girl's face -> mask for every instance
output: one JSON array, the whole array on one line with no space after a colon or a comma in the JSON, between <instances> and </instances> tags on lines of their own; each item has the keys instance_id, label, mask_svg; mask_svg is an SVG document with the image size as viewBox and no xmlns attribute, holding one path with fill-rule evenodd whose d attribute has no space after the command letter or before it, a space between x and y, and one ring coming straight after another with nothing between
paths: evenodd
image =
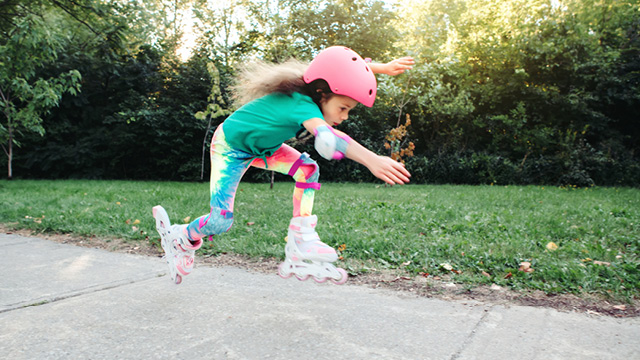
<instances>
[{"instance_id":1,"label":"girl's face","mask_svg":"<svg viewBox=\"0 0 640 360\"><path fill-rule=\"evenodd\" d=\"M320 107L324 116L324 120L332 127L338 125L348 118L349 111L355 107L358 103L357 101L349 97L342 95L334 95L326 96L320 101Z\"/></svg>"}]
</instances>

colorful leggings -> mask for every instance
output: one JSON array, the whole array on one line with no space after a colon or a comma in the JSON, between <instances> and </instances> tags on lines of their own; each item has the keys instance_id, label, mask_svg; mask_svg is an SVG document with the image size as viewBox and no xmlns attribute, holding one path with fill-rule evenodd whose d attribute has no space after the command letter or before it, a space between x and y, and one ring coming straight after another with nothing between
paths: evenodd
<instances>
[{"instance_id":1,"label":"colorful leggings","mask_svg":"<svg viewBox=\"0 0 640 360\"><path fill-rule=\"evenodd\" d=\"M233 222L233 212L235 196L240 180L250 166L274 171L292 176L296 183L293 195L293 216L310 216L312 211L315 191L321 187L318 182L319 170L316 162L309 158L308 154L303 154L284 143L271 157L258 158L254 155L233 148L227 143L221 124L216 130L212 139L210 156L211 160L210 203L211 213L202 216L190 223L187 227L189 238L193 241L228 231Z\"/></svg>"}]
</instances>

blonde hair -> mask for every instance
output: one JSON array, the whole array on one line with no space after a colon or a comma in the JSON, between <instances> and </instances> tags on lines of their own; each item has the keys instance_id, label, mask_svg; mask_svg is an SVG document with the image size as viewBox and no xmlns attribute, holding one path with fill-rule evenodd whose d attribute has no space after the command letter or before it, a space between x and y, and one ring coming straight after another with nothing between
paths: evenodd
<instances>
[{"instance_id":1,"label":"blonde hair","mask_svg":"<svg viewBox=\"0 0 640 360\"><path fill-rule=\"evenodd\" d=\"M231 88L234 107L238 108L251 101L274 92L289 94L302 91L306 85L303 79L303 75L309 64L295 59L291 59L283 63L277 64L272 64L259 60L252 62L243 68L236 77L234 85Z\"/></svg>"}]
</instances>

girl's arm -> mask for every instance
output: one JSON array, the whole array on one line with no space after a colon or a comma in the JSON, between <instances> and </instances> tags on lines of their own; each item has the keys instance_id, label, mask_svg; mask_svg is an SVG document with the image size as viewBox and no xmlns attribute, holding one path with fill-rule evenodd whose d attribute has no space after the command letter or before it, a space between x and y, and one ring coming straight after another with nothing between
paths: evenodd
<instances>
[{"instance_id":1,"label":"girl's arm","mask_svg":"<svg viewBox=\"0 0 640 360\"><path fill-rule=\"evenodd\" d=\"M374 73L378 73L393 76L401 74L408 70L412 69L415 62L413 58L408 56L397 59L391 61L391 62L384 64L374 63L370 63L369 66Z\"/></svg>"},{"instance_id":2,"label":"girl's arm","mask_svg":"<svg viewBox=\"0 0 640 360\"><path fill-rule=\"evenodd\" d=\"M373 175L391 185L396 184L403 184L408 183L411 175L406 169L404 165L388 157L378 155L369 150L351 138L345 152L346 157L363 165L368 168ZM324 120L318 118L314 118L304 122L303 125L311 134L315 134L316 127L324 125L329 126ZM335 133L344 137L349 137L341 131L332 128Z\"/></svg>"},{"instance_id":3,"label":"girl's arm","mask_svg":"<svg viewBox=\"0 0 640 360\"><path fill-rule=\"evenodd\" d=\"M367 167L373 175L389 184L403 184L408 183L411 175L406 169L404 165L394 160L389 157L377 155L360 144L353 140L352 139L347 150L346 157L359 163Z\"/></svg>"}]
</instances>

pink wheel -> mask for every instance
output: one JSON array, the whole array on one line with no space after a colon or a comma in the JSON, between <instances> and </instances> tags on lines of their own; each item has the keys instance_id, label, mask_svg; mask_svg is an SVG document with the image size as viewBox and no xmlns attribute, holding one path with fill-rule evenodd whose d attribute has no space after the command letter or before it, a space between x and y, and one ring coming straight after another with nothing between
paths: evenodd
<instances>
[{"instance_id":1,"label":"pink wheel","mask_svg":"<svg viewBox=\"0 0 640 360\"><path fill-rule=\"evenodd\" d=\"M331 279L332 282L337 285L341 285L345 283L348 279L348 275L346 271L345 270L341 268L337 268L338 271L342 276L339 280Z\"/></svg>"},{"instance_id":2,"label":"pink wheel","mask_svg":"<svg viewBox=\"0 0 640 360\"><path fill-rule=\"evenodd\" d=\"M327 278L316 278L314 275L313 280L317 283L324 283L329 279Z\"/></svg>"},{"instance_id":3,"label":"pink wheel","mask_svg":"<svg viewBox=\"0 0 640 360\"><path fill-rule=\"evenodd\" d=\"M305 275L301 276L295 275L298 280L301 281L306 281L308 279L310 275Z\"/></svg>"},{"instance_id":4,"label":"pink wheel","mask_svg":"<svg viewBox=\"0 0 640 360\"><path fill-rule=\"evenodd\" d=\"M285 263L281 263L278 267L278 274L281 278L286 279L290 278L292 275L292 273L285 273L284 269L285 267Z\"/></svg>"},{"instance_id":5,"label":"pink wheel","mask_svg":"<svg viewBox=\"0 0 640 360\"><path fill-rule=\"evenodd\" d=\"M175 284L181 284L182 280L182 276L178 274L177 273L175 280Z\"/></svg>"}]
</instances>

